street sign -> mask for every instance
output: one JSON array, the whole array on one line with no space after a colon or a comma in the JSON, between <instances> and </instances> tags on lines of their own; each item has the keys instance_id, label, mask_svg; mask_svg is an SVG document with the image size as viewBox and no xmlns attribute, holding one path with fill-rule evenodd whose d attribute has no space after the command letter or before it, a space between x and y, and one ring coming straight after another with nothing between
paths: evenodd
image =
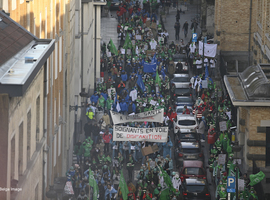
<instances>
[{"instance_id":1,"label":"street sign","mask_svg":"<svg viewBox=\"0 0 270 200\"><path fill-rule=\"evenodd\" d=\"M234 192L235 192L235 177L231 176L228 176L227 179L227 192L231 193Z\"/></svg>"},{"instance_id":2,"label":"street sign","mask_svg":"<svg viewBox=\"0 0 270 200\"><path fill-rule=\"evenodd\" d=\"M192 42L197 42L197 33L193 33L192 36Z\"/></svg>"}]
</instances>

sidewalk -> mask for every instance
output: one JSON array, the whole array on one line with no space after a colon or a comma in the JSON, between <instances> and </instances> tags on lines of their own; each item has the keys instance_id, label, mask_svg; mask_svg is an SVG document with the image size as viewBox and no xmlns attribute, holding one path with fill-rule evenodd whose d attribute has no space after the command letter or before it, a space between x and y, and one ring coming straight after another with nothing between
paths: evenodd
<instances>
[{"instance_id":1,"label":"sidewalk","mask_svg":"<svg viewBox=\"0 0 270 200\"><path fill-rule=\"evenodd\" d=\"M184 42L185 44L189 42L192 35L190 28L192 22L190 21L197 16L197 4L194 4L198 2L196 1L194 1L194 2L192 5L188 3L187 4L187 11L185 11L185 14L181 13L180 14L180 23L181 27L180 32L180 39L184 39ZM178 44L181 41L175 41L175 34L174 25L176 21L176 17L177 9L175 9L171 7L169 13L166 18L166 21L164 22L165 28L168 31L169 35L169 44L173 41ZM185 39L184 32L183 30L182 32L182 27L186 20L189 24L189 28L187 37ZM201 33L200 28L198 24L197 33ZM180 4L178 7L180 8Z\"/></svg>"},{"instance_id":2,"label":"sidewalk","mask_svg":"<svg viewBox=\"0 0 270 200\"><path fill-rule=\"evenodd\" d=\"M118 47L118 42L117 27L118 23L115 17L102 17L101 20L101 38L102 44L104 41L107 45L111 38L112 39L114 44Z\"/></svg>"}]
</instances>

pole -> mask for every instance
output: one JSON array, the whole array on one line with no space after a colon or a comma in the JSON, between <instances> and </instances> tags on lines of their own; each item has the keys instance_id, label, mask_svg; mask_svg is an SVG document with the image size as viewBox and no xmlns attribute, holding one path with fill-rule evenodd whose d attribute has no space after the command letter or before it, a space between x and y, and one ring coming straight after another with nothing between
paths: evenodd
<instances>
[{"instance_id":1,"label":"pole","mask_svg":"<svg viewBox=\"0 0 270 200\"><path fill-rule=\"evenodd\" d=\"M238 200L238 175L239 171L238 173L239 168L238 167L238 163L236 159L236 169L237 167L236 172L236 200Z\"/></svg>"},{"instance_id":2,"label":"pole","mask_svg":"<svg viewBox=\"0 0 270 200\"><path fill-rule=\"evenodd\" d=\"M204 48L205 44L204 46L205 36L203 39L203 52L202 65L202 69L204 69Z\"/></svg>"},{"instance_id":3,"label":"pole","mask_svg":"<svg viewBox=\"0 0 270 200\"><path fill-rule=\"evenodd\" d=\"M250 66L250 53L251 39L251 27L252 13L252 0L250 0L250 13L249 28L249 35L248 50L248 66Z\"/></svg>"}]
</instances>

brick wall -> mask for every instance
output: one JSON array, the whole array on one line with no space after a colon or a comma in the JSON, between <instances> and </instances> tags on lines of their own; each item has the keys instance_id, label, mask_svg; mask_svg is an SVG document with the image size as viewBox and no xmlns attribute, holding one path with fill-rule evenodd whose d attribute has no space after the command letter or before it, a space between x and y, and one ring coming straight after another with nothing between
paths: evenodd
<instances>
[{"instance_id":1,"label":"brick wall","mask_svg":"<svg viewBox=\"0 0 270 200\"><path fill-rule=\"evenodd\" d=\"M248 51L248 40L249 20L249 16L250 0L239 0L235 1L227 0L216 0L215 6L215 31L220 31L220 36L215 35L215 40L220 41L219 49L223 51Z\"/></svg>"}]
</instances>

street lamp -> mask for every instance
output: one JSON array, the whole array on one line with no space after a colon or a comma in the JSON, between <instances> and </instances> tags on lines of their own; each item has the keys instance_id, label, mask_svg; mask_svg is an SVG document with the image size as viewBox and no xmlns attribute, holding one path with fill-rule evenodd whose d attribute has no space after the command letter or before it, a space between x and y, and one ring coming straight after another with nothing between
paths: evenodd
<instances>
[{"instance_id":1,"label":"street lamp","mask_svg":"<svg viewBox=\"0 0 270 200\"><path fill-rule=\"evenodd\" d=\"M237 160L238 158L237 153L241 151L242 147L238 145L238 142L235 142L235 144L232 148L233 152L234 152L237 154L235 155L234 156L236 160L236 200L240 200L238 198L238 175L239 171L238 160Z\"/></svg>"}]
</instances>

